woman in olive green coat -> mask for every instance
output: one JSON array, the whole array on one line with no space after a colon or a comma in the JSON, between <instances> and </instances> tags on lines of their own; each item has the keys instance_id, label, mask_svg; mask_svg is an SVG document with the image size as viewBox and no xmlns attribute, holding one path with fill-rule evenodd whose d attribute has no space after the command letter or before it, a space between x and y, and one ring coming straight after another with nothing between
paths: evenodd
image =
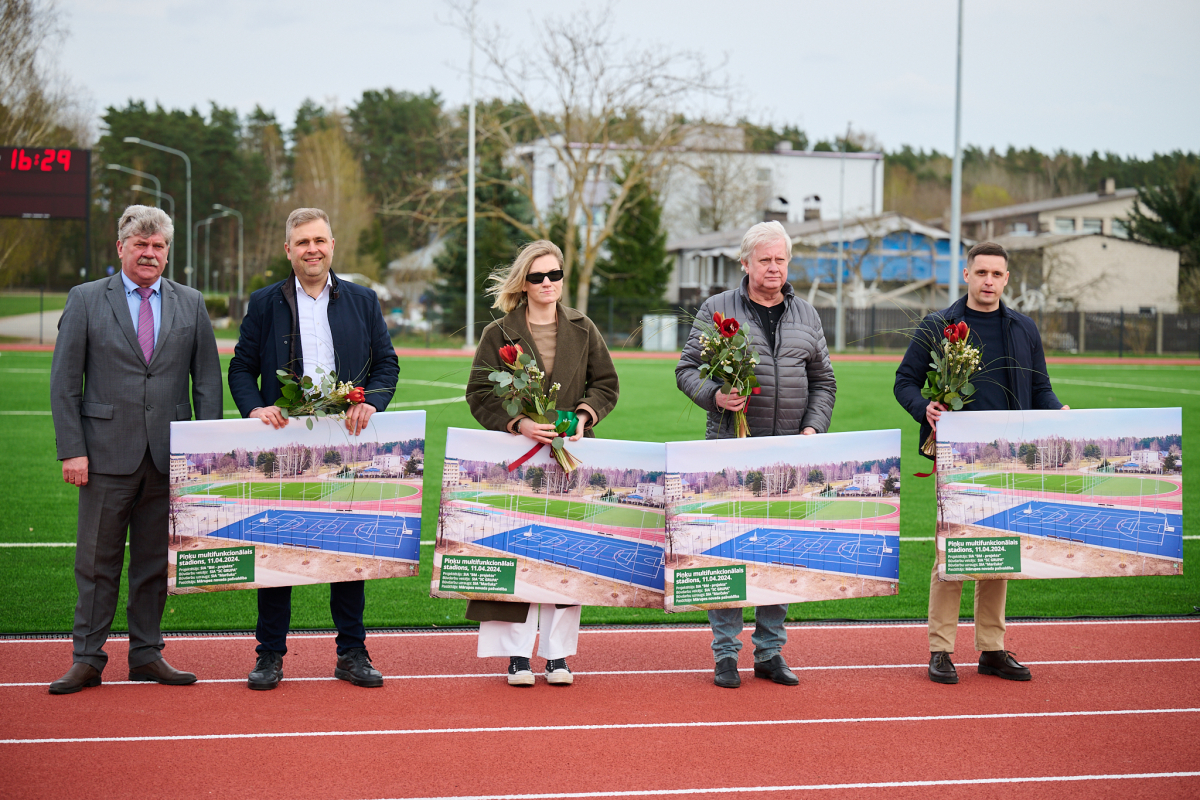
<instances>
[{"instance_id":1,"label":"woman in olive green coat","mask_svg":"<svg viewBox=\"0 0 1200 800\"><path fill-rule=\"evenodd\" d=\"M486 428L522 436L546 445L557 435L552 424L540 424L522 414L512 418L503 407L486 375L500 366L499 349L507 344L519 344L547 374L547 384L558 383L557 408L576 413L579 426L570 441L593 435L593 427L615 408L619 391L618 378L606 345L596 326L585 315L560 304L564 279L562 250L548 240L526 244L511 266L493 273L489 293L496 297L493 306L507 315L484 328L472 367L466 395L473 417ZM471 600L466 618L480 621L479 657L509 656L508 684L531 687L535 679L530 664L535 637L541 632L538 654L547 659L546 678L551 685L569 685L574 680L565 660L576 652L581 607Z\"/></svg>"}]
</instances>

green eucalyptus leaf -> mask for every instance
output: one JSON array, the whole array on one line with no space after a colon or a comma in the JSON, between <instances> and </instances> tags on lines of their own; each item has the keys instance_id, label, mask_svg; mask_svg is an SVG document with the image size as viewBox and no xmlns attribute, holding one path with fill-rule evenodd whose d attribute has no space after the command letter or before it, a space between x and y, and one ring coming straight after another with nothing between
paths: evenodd
<instances>
[{"instance_id":1,"label":"green eucalyptus leaf","mask_svg":"<svg viewBox=\"0 0 1200 800\"><path fill-rule=\"evenodd\" d=\"M529 365L533 360L531 356L525 353L521 353L518 357L518 363L523 367Z\"/></svg>"},{"instance_id":2,"label":"green eucalyptus leaf","mask_svg":"<svg viewBox=\"0 0 1200 800\"><path fill-rule=\"evenodd\" d=\"M972 395L975 391L975 387L969 382L964 383L961 389L961 395Z\"/></svg>"},{"instance_id":3,"label":"green eucalyptus leaf","mask_svg":"<svg viewBox=\"0 0 1200 800\"><path fill-rule=\"evenodd\" d=\"M564 445L564 439L560 438L553 439L551 444L554 450L562 451Z\"/></svg>"},{"instance_id":4,"label":"green eucalyptus leaf","mask_svg":"<svg viewBox=\"0 0 1200 800\"><path fill-rule=\"evenodd\" d=\"M285 408L290 404L286 397L281 397L275 401L273 405L280 408Z\"/></svg>"},{"instance_id":5,"label":"green eucalyptus leaf","mask_svg":"<svg viewBox=\"0 0 1200 800\"><path fill-rule=\"evenodd\" d=\"M281 407L281 416L286 419L290 418L289 411L287 407Z\"/></svg>"},{"instance_id":6,"label":"green eucalyptus leaf","mask_svg":"<svg viewBox=\"0 0 1200 800\"><path fill-rule=\"evenodd\" d=\"M309 430L313 430L313 421L312 417L308 417L307 419L306 417L306 425Z\"/></svg>"}]
</instances>

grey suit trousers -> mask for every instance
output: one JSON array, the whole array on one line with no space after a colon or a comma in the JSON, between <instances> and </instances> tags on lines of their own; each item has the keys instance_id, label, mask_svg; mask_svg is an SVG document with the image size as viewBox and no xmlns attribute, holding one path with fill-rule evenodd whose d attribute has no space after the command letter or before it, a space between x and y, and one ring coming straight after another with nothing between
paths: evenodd
<instances>
[{"instance_id":1,"label":"grey suit trousers","mask_svg":"<svg viewBox=\"0 0 1200 800\"><path fill-rule=\"evenodd\" d=\"M73 633L74 661L85 663L103 672L108 657L103 648L115 615L128 530L130 564L127 615L129 634L129 667L136 668L160 659L164 643L159 629L167 595L169 477L158 471L148 448L138 468L130 475L89 474L87 485L80 488L75 572L78 594Z\"/></svg>"}]
</instances>

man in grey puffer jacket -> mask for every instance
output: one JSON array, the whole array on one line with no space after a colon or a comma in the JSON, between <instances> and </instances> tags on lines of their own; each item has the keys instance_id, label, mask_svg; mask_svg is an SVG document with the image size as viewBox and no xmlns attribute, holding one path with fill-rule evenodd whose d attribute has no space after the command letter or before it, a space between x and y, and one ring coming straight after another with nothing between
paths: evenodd
<instances>
[{"instance_id":1,"label":"man in grey puffer jacket","mask_svg":"<svg viewBox=\"0 0 1200 800\"><path fill-rule=\"evenodd\" d=\"M744 408L752 437L824 433L829 428L837 386L819 316L811 304L796 296L786 277L791 257L791 240L780 222L765 222L751 227L742 240L740 258L745 275L740 287L708 298L697 315L700 320L712 319L714 313L737 320L759 358L755 371L762 393L750 397L721 393L721 383L700 376L700 330L694 326L676 369L677 387L708 413L706 439L734 438L734 413ZM799 682L780 654L786 639L785 623L787 604L756 607L756 629L752 637L755 648L755 674L788 686ZM710 610L708 616L714 632L715 684L732 689L740 685L736 659L741 648L742 614L741 608Z\"/></svg>"}]
</instances>

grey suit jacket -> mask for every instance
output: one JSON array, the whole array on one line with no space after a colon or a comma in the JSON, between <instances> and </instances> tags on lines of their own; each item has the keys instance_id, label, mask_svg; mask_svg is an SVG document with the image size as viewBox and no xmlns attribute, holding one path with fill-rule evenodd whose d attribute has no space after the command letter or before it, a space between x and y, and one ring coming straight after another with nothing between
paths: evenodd
<instances>
[{"instance_id":1,"label":"grey suit jacket","mask_svg":"<svg viewBox=\"0 0 1200 800\"><path fill-rule=\"evenodd\" d=\"M129 475L138 468L149 445L157 470L169 475L170 457L170 421L191 420L194 406L197 419L222 419L221 368L215 340L201 292L162 278L160 331L151 362L147 365L137 338L120 274L72 288L60 320L51 373L51 400L58 460L87 455L91 473Z\"/></svg>"}]
</instances>

